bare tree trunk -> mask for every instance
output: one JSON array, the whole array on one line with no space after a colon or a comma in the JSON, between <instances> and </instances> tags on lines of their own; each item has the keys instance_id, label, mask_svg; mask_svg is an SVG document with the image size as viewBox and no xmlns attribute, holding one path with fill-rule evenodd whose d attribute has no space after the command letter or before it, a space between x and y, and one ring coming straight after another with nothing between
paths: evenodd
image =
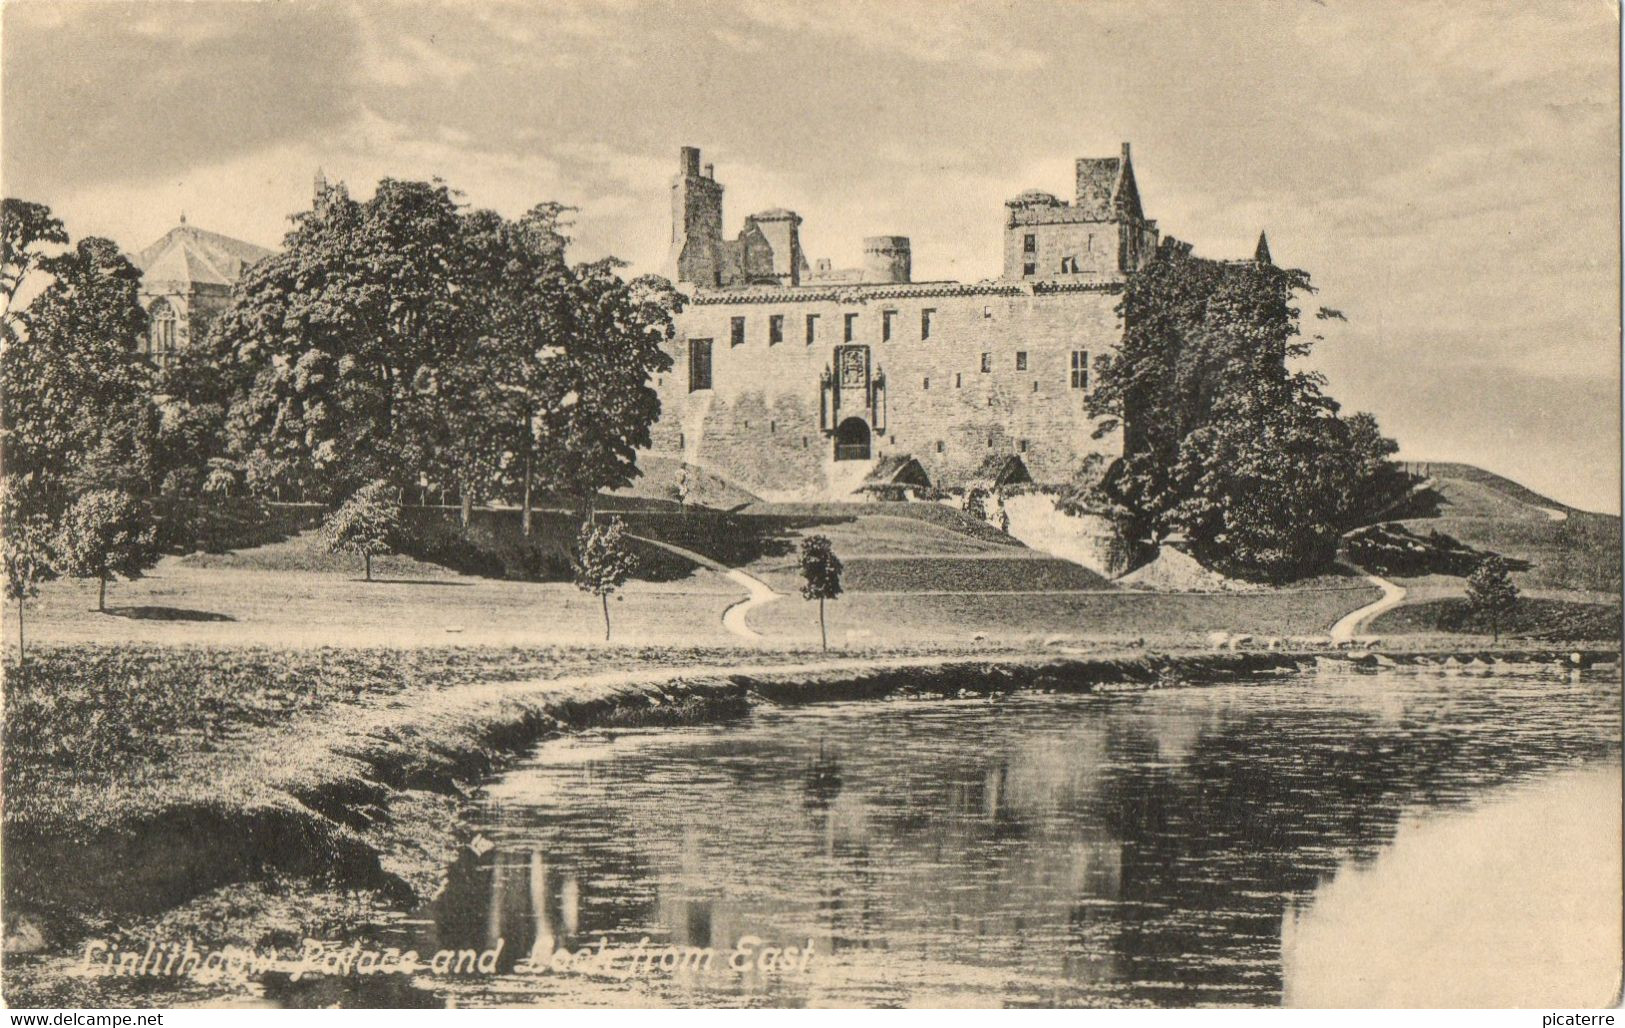
<instances>
[{"instance_id":1,"label":"bare tree trunk","mask_svg":"<svg viewBox=\"0 0 1625 1028\"><path fill-rule=\"evenodd\" d=\"M819 603L819 611L822 649L827 653L827 632L825 618L825 600L820 596Z\"/></svg>"},{"instance_id":2,"label":"bare tree trunk","mask_svg":"<svg viewBox=\"0 0 1625 1028\"><path fill-rule=\"evenodd\" d=\"M608 604L608 592L601 594L601 598L605 625L605 640L607 643L610 639L610 620Z\"/></svg>"},{"instance_id":3,"label":"bare tree trunk","mask_svg":"<svg viewBox=\"0 0 1625 1028\"><path fill-rule=\"evenodd\" d=\"M23 666L26 661L26 657L24 645L24 612L25 600L19 596L17 604L18 624L19 659L19 668Z\"/></svg>"},{"instance_id":4,"label":"bare tree trunk","mask_svg":"<svg viewBox=\"0 0 1625 1028\"><path fill-rule=\"evenodd\" d=\"M522 534L527 537L531 534L532 516L532 453L527 449L524 465L523 482L522 525Z\"/></svg>"},{"instance_id":5,"label":"bare tree trunk","mask_svg":"<svg viewBox=\"0 0 1625 1028\"><path fill-rule=\"evenodd\" d=\"M472 515L473 499L472 492L465 483L461 488L461 524L465 530L469 527Z\"/></svg>"},{"instance_id":6,"label":"bare tree trunk","mask_svg":"<svg viewBox=\"0 0 1625 1028\"><path fill-rule=\"evenodd\" d=\"M105 612L105 594L107 581L105 575L98 578L99 587L98 604L98 612Z\"/></svg>"},{"instance_id":7,"label":"bare tree trunk","mask_svg":"<svg viewBox=\"0 0 1625 1028\"><path fill-rule=\"evenodd\" d=\"M364 554L365 580L369 582L372 581L371 568L371 554L369 553Z\"/></svg>"}]
</instances>

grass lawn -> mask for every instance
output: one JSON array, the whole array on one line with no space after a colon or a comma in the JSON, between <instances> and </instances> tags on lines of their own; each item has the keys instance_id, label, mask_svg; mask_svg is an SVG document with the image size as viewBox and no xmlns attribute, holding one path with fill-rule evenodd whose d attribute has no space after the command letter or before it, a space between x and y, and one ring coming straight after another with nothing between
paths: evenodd
<instances>
[{"instance_id":1,"label":"grass lawn","mask_svg":"<svg viewBox=\"0 0 1625 1028\"><path fill-rule=\"evenodd\" d=\"M1150 645L1203 645L1208 631L1223 630L1270 636L1322 633L1340 616L1376 599L1381 592L1361 579L1340 588L1221 594L1166 594L1126 591L1016 594L849 594L825 605L832 643L849 644L880 640L965 643L980 635L992 642L1017 644L1054 635L1101 640L1146 639ZM751 612L750 625L776 638L817 642L817 605L797 597L783 599Z\"/></svg>"},{"instance_id":2,"label":"grass lawn","mask_svg":"<svg viewBox=\"0 0 1625 1028\"><path fill-rule=\"evenodd\" d=\"M1594 603L1524 597L1500 626L1503 636L1559 641L1606 641L1621 639L1621 606L1617 603ZM1492 635L1489 620L1475 615L1463 597L1444 597L1399 606L1379 616L1368 630L1377 635L1444 633L1483 636Z\"/></svg>"},{"instance_id":3,"label":"grass lawn","mask_svg":"<svg viewBox=\"0 0 1625 1028\"><path fill-rule=\"evenodd\" d=\"M598 600L567 583L518 582L459 575L440 568L396 558L375 562L375 582L362 582L360 569L336 558L327 570L288 569L281 564L287 553L272 546L229 556L229 566L218 566L212 555L202 564L168 557L143 579L109 585L109 614L96 613L94 582L74 579L47 583L25 613L29 641L297 646L369 646L595 644L603 638L602 612ZM735 583L701 568L675 583L630 582L610 603L615 642L643 645L728 645L739 641L721 628L721 613L745 594ZM7 605L6 642L15 648L15 609Z\"/></svg>"}]
</instances>

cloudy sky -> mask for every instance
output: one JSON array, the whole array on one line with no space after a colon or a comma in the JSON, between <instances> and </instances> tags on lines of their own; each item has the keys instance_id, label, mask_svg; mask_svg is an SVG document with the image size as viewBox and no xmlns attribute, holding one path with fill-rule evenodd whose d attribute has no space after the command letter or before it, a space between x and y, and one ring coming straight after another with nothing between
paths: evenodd
<instances>
[{"instance_id":1,"label":"cloudy sky","mask_svg":"<svg viewBox=\"0 0 1625 1028\"><path fill-rule=\"evenodd\" d=\"M51 204L75 234L106 234L132 250L155 239L178 220L274 246L321 168L365 196L379 177L443 177L475 204L515 214L543 199L577 204L578 257L615 253L642 270L660 270L669 233L668 185L680 145L700 145L726 187L727 232L748 212L779 205L800 211L808 254L856 264L862 234L911 235L917 276L975 279L998 274L1002 201L1029 187L1067 195L1072 158L1113 155L1129 140L1147 213L1208 256L1246 256L1264 227L1278 262L1310 270L1326 304L1346 311L1313 358L1347 408L1373 410L1410 458L1472 460L1580 507L1619 510L1619 123L1617 6L1606 1L1340 0L929 3L924 0L473 3L10 3L3 6L0 174L5 193Z\"/></svg>"}]
</instances>

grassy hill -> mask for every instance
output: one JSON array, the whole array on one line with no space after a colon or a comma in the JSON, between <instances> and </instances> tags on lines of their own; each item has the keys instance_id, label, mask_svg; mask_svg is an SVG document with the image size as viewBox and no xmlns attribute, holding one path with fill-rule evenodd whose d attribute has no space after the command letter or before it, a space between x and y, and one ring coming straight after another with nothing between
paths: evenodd
<instances>
[{"instance_id":1,"label":"grassy hill","mask_svg":"<svg viewBox=\"0 0 1625 1028\"><path fill-rule=\"evenodd\" d=\"M1419 499L1419 515L1399 522L1415 532L1440 531L1478 549L1491 551L1529 566L1513 576L1520 589L1619 594L1621 587L1621 523L1619 517L1573 509L1501 476L1465 464L1437 463L1427 466L1432 486Z\"/></svg>"},{"instance_id":2,"label":"grassy hill","mask_svg":"<svg viewBox=\"0 0 1625 1028\"><path fill-rule=\"evenodd\" d=\"M1594 639L1619 637L1621 576L1621 518L1572 508L1502 476L1470 465L1440 462L1424 466L1430 482L1396 523L1419 537L1438 531L1476 550L1499 554L1513 564L1512 578L1524 597L1509 627L1511 634L1536 638ZM1409 592L1406 603L1382 616L1369 628L1380 634L1488 634L1488 625L1471 615L1464 598L1465 579L1452 575L1433 574L1410 577L1389 575Z\"/></svg>"}]
</instances>

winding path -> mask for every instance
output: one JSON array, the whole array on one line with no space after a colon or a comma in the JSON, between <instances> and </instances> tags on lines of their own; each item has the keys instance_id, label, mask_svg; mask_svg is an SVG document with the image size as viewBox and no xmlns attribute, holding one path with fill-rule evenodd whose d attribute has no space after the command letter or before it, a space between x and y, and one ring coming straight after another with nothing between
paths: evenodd
<instances>
[{"instance_id":1,"label":"winding path","mask_svg":"<svg viewBox=\"0 0 1625 1028\"><path fill-rule=\"evenodd\" d=\"M1367 574L1367 579L1384 593L1378 600L1357 609L1342 617L1331 627L1329 634L1334 644L1349 641L1364 624L1390 609L1397 606L1405 600L1407 593L1406 589L1379 576Z\"/></svg>"},{"instance_id":2,"label":"winding path","mask_svg":"<svg viewBox=\"0 0 1625 1028\"><path fill-rule=\"evenodd\" d=\"M759 639L763 636L748 625L747 616L750 611L780 598L779 594L763 581L736 568L732 568L696 552L663 541L629 533L630 537L664 549L703 567L721 574L746 590L747 597L728 606L720 617L723 627L730 633L741 638Z\"/></svg>"}]
</instances>

